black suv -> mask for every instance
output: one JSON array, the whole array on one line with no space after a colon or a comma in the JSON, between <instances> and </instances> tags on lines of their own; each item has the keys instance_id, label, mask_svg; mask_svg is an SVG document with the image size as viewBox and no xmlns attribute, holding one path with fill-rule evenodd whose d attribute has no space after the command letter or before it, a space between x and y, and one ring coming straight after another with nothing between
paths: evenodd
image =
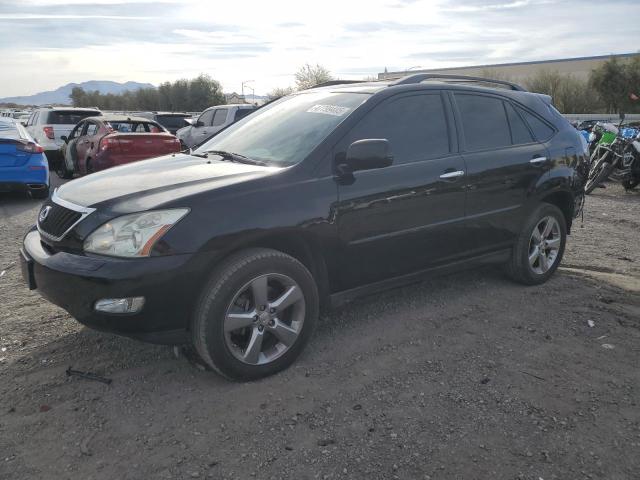
<instances>
[{"instance_id":1,"label":"black suv","mask_svg":"<svg viewBox=\"0 0 640 480\"><path fill-rule=\"evenodd\" d=\"M572 221L582 206L585 154L576 130L553 108L548 97L526 92L516 85L473 78L416 74L395 81L334 85L311 89L280 99L234 124L194 151L139 162L74 180L59 188L41 209L37 224L26 234L21 252L23 273L28 285L90 327L159 343L192 343L207 364L229 378L256 379L290 366L309 340L321 309L361 294L411 282L427 274L492 262L504 264L510 277L527 285L544 283L559 266Z\"/></svg>"}]
</instances>

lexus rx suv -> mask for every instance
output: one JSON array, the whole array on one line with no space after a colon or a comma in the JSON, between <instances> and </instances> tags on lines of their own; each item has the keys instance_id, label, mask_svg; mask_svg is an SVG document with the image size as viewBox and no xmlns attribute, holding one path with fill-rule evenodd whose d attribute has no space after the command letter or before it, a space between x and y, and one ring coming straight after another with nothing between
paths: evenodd
<instances>
[{"instance_id":1,"label":"lexus rx suv","mask_svg":"<svg viewBox=\"0 0 640 480\"><path fill-rule=\"evenodd\" d=\"M560 265L571 223L582 207L586 154L575 129L553 108L549 97L525 91L517 85L477 78L418 74L393 81L331 85L295 93L257 110L189 153L178 153L114 168L69 182L56 190L42 208L35 226L26 233L21 251L22 272L29 286L89 327L158 343L175 344L191 343L209 366L231 379L258 379L290 366L309 341L321 308L342 303L354 297L414 281L427 275L490 263L502 264L510 277L526 286L546 282Z\"/></svg>"}]
</instances>

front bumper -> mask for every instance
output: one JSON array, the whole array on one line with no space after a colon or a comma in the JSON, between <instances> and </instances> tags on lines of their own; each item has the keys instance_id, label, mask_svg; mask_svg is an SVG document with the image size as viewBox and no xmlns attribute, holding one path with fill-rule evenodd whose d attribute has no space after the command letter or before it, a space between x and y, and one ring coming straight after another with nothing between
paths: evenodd
<instances>
[{"instance_id":1,"label":"front bumper","mask_svg":"<svg viewBox=\"0 0 640 480\"><path fill-rule=\"evenodd\" d=\"M52 253L43 245L38 230L30 230L25 237L20 254L23 277L31 289L36 289L44 298L66 310L80 322L91 328L136 338L154 343L173 344L185 343L188 339L187 332L192 308L196 301L201 268L197 268L193 255L178 255L132 259L126 259L98 256L85 256L62 252ZM94 311L95 301L104 298L116 298L145 296L145 304L140 312L132 314L107 314Z\"/></svg>"}]
</instances>

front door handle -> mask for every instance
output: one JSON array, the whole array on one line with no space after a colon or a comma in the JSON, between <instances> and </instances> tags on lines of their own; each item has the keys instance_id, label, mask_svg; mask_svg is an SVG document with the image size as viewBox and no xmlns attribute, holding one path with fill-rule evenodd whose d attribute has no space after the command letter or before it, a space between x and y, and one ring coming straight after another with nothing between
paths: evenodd
<instances>
[{"instance_id":1,"label":"front door handle","mask_svg":"<svg viewBox=\"0 0 640 480\"><path fill-rule=\"evenodd\" d=\"M530 163L534 165L540 165L547 161L547 157L539 156L540 157L535 157L530 160Z\"/></svg>"},{"instance_id":2,"label":"front door handle","mask_svg":"<svg viewBox=\"0 0 640 480\"><path fill-rule=\"evenodd\" d=\"M464 171L457 170L459 171L454 171L448 172L441 174L439 178L442 179L454 179L465 175Z\"/></svg>"}]
</instances>

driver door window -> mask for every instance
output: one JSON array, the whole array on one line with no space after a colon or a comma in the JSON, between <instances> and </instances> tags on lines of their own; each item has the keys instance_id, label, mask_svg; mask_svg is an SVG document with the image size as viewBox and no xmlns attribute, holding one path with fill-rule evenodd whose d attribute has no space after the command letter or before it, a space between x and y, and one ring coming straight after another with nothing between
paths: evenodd
<instances>
[{"instance_id":1,"label":"driver door window","mask_svg":"<svg viewBox=\"0 0 640 480\"><path fill-rule=\"evenodd\" d=\"M84 126L84 122L79 124L72 130L72 131L69 136L69 140L73 139L77 139L81 134L81 132Z\"/></svg>"},{"instance_id":2,"label":"driver door window","mask_svg":"<svg viewBox=\"0 0 640 480\"><path fill-rule=\"evenodd\" d=\"M206 127L211 125L215 111L216 110L209 110L205 112L199 117L198 121L202 122L202 126Z\"/></svg>"}]
</instances>

